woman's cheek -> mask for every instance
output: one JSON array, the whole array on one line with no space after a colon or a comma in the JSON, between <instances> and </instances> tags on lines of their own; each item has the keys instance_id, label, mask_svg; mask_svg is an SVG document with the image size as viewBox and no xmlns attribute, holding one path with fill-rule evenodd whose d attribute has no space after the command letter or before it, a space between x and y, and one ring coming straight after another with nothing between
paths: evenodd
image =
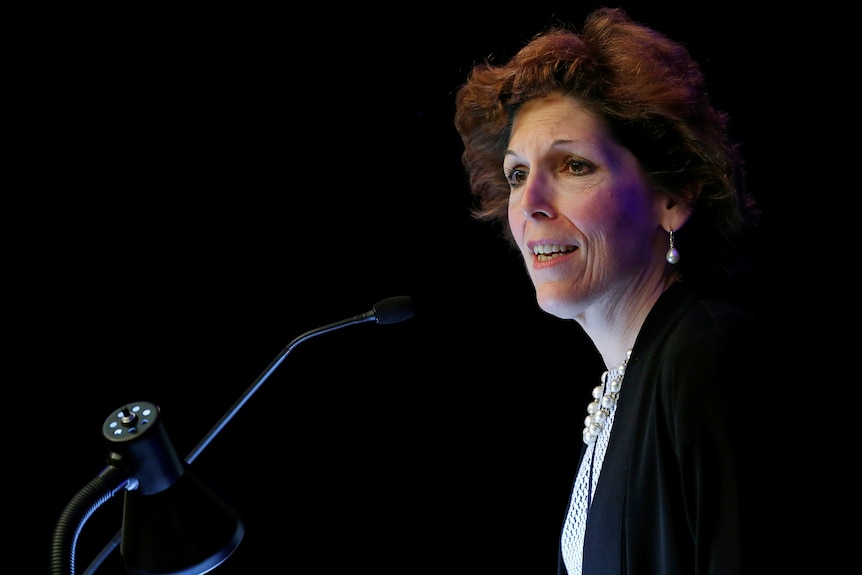
<instances>
[{"instance_id":1,"label":"woman's cheek","mask_svg":"<svg viewBox=\"0 0 862 575\"><path fill-rule=\"evenodd\" d=\"M517 244L521 247L523 247L523 238L525 223L522 212L517 207L517 206L510 202L508 212L508 222L511 234L512 234Z\"/></svg>"}]
</instances>

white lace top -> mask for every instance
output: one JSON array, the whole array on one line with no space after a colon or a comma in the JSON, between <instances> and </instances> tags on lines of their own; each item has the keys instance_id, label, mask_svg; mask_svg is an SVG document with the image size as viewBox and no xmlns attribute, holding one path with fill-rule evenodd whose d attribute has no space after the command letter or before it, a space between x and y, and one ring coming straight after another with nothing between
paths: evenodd
<instances>
[{"instance_id":1,"label":"white lace top","mask_svg":"<svg viewBox=\"0 0 862 575\"><path fill-rule=\"evenodd\" d=\"M565 519L561 539L562 554L567 573L571 575L581 575L583 559L583 545L589 509L599 480L603 462L607 448L616 410L616 402L608 408L610 412L601 432L592 444L588 444L582 461L577 473L573 489L570 506ZM612 379L617 368L609 374L608 380ZM626 365L621 365L623 375Z\"/></svg>"}]
</instances>

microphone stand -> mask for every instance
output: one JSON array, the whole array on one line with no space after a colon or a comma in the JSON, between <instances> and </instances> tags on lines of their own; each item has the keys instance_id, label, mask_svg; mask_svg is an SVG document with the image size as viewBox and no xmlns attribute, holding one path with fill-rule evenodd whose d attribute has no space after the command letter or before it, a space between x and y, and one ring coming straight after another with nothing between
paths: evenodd
<instances>
[{"instance_id":1,"label":"microphone stand","mask_svg":"<svg viewBox=\"0 0 862 575\"><path fill-rule=\"evenodd\" d=\"M183 460L189 465L194 461L251 397L282 363L287 356L295 347L311 338L348 326L374 321L380 324L396 323L411 318L415 313L413 299L408 296L394 296L376 303L370 311L310 330L296 337L285 347L276 356L239 398ZM122 527L110 540L86 569L83 575L93 575L95 571L122 541ZM124 482L114 489L114 493L127 484Z\"/></svg>"},{"instance_id":2,"label":"microphone stand","mask_svg":"<svg viewBox=\"0 0 862 575\"><path fill-rule=\"evenodd\" d=\"M296 346L312 337L324 334L343 327L378 320L375 310L329 324L306 332L295 338L277 355L242 395L192 450L185 459L187 463L191 464L209 444L222 429L237 413L249 399L280 365L286 357Z\"/></svg>"}]
</instances>

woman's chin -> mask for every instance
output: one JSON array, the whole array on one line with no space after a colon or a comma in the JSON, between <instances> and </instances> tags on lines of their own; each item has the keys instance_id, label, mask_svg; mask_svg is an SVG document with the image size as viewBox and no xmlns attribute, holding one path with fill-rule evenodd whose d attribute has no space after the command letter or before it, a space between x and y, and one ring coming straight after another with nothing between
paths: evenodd
<instances>
[{"instance_id":1,"label":"woman's chin","mask_svg":"<svg viewBox=\"0 0 862 575\"><path fill-rule=\"evenodd\" d=\"M539 308L551 315L564 319L571 319L575 316L579 307L576 301L571 298L570 294L562 294L558 292L550 290L537 290L536 297ZM568 297L563 296L568 295Z\"/></svg>"}]
</instances>

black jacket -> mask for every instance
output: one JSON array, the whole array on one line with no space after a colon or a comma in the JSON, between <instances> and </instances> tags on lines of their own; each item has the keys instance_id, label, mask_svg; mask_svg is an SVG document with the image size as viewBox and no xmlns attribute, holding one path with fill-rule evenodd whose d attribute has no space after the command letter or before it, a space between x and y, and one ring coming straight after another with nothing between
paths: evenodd
<instances>
[{"instance_id":1,"label":"black jacket","mask_svg":"<svg viewBox=\"0 0 862 575\"><path fill-rule=\"evenodd\" d=\"M747 401L759 391L767 398L762 379L761 329L755 316L744 308L715 299L699 299L683 281L665 291L647 317L635 343L623 383L600 478L588 518L584 544L584 575L737 575L744 572L745 561L754 560L747 543L754 534L753 502L747 481L757 461L757 401ZM566 574L560 553L558 574Z\"/></svg>"}]
</instances>

